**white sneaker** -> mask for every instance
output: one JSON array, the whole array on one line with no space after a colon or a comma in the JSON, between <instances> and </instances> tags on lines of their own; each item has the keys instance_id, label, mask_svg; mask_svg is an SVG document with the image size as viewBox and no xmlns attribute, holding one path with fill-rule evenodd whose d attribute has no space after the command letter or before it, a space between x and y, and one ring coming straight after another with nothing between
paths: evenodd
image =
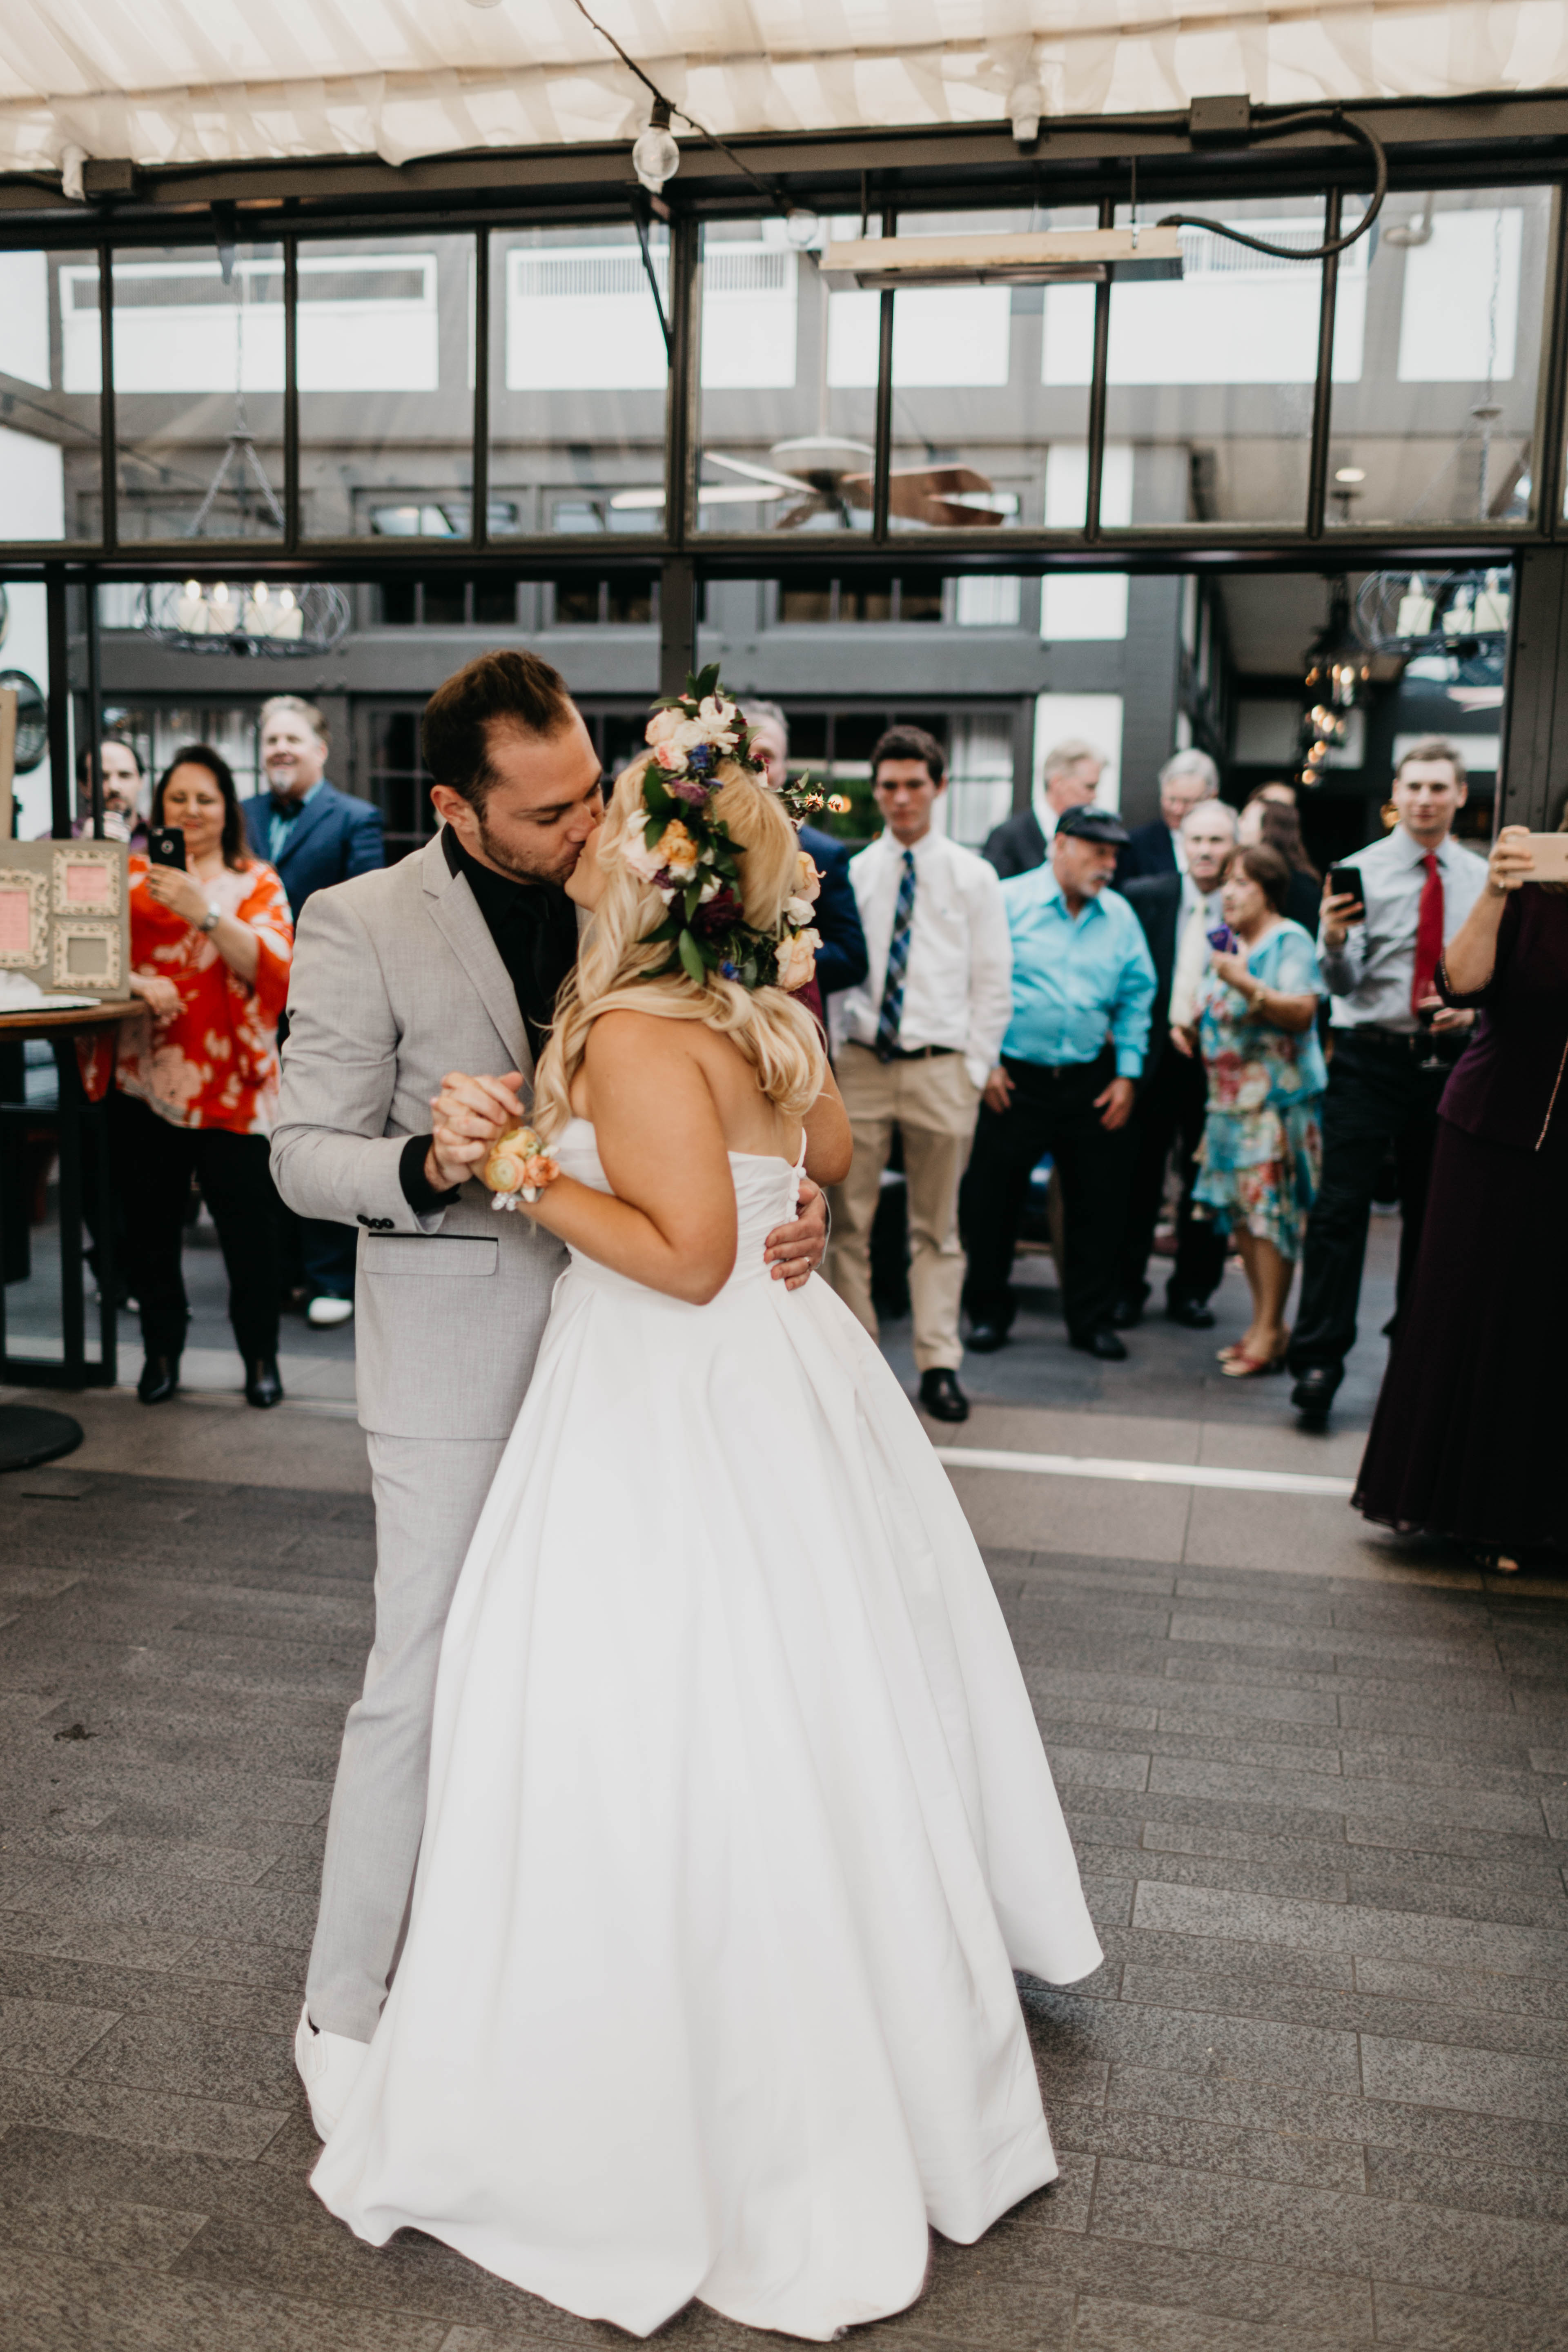
<instances>
[{"instance_id":1,"label":"white sneaker","mask_svg":"<svg viewBox=\"0 0 1568 2352\"><path fill-rule=\"evenodd\" d=\"M370 2045L313 2028L306 2006L302 2008L294 2042L295 2065L308 2095L313 2125L320 2137L326 2141L341 2117Z\"/></svg>"},{"instance_id":2,"label":"white sneaker","mask_svg":"<svg viewBox=\"0 0 1568 2352\"><path fill-rule=\"evenodd\" d=\"M317 1328L337 1328L353 1318L354 1310L353 1300L322 1295L311 1299L307 1309L307 1320L310 1325Z\"/></svg>"}]
</instances>

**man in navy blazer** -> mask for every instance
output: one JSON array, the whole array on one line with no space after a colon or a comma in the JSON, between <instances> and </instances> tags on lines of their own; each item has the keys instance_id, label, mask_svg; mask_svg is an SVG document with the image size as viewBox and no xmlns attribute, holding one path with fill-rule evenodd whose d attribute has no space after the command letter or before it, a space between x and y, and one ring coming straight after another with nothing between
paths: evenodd
<instances>
[{"instance_id":1,"label":"man in navy blazer","mask_svg":"<svg viewBox=\"0 0 1568 2352\"><path fill-rule=\"evenodd\" d=\"M1214 760L1198 749L1177 752L1160 771L1158 782L1161 814L1157 819L1132 830L1118 862L1113 886L1121 891L1131 880L1177 875L1184 871L1181 842L1181 825L1185 815L1203 800L1219 794L1219 774Z\"/></svg>"},{"instance_id":2,"label":"man in navy blazer","mask_svg":"<svg viewBox=\"0 0 1568 2352\"><path fill-rule=\"evenodd\" d=\"M261 758L268 789L242 803L247 834L252 852L277 868L297 924L305 903L315 891L381 867L384 864L382 813L371 803L340 792L325 779L330 740L326 719L317 707L293 695L280 695L264 703L261 715ZM318 1220L297 1220L279 1203L279 1213L295 1230L288 1258L298 1255L310 1296L307 1318L316 1328L330 1328L352 1318L358 1230Z\"/></svg>"},{"instance_id":3,"label":"man in navy blazer","mask_svg":"<svg viewBox=\"0 0 1568 2352\"><path fill-rule=\"evenodd\" d=\"M822 879L813 919L821 941L816 954L815 980L824 1011L829 995L858 985L868 976L868 960L858 901L848 872L849 851L843 844L814 827L803 826L799 835L800 845L813 859ZM753 730L752 751L771 783L782 784L787 777L788 731L786 717L777 704L747 698L742 713Z\"/></svg>"}]
</instances>

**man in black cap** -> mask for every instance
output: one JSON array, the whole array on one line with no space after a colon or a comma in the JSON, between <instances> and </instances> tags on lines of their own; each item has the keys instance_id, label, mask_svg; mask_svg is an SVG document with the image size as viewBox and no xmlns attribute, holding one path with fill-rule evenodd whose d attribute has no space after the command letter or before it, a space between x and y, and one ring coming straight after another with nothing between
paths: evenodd
<instances>
[{"instance_id":1,"label":"man in black cap","mask_svg":"<svg viewBox=\"0 0 1568 2352\"><path fill-rule=\"evenodd\" d=\"M1062 1299L1070 1343L1103 1360L1121 1360L1128 1352L1113 1327L1115 1272L1132 1160L1129 1121L1146 1053L1156 977L1142 926L1124 898L1107 887L1128 834L1112 813L1087 804L1061 813L1047 864L1002 885L1013 950L1013 1017L1003 1042L1000 1064L988 1078L961 1201L961 1224L969 1261L963 1302L972 1322L969 1346L983 1353L1004 1345L1014 1313L1009 1277L1031 1172L1047 1151L1060 1171L1065 1228Z\"/></svg>"}]
</instances>

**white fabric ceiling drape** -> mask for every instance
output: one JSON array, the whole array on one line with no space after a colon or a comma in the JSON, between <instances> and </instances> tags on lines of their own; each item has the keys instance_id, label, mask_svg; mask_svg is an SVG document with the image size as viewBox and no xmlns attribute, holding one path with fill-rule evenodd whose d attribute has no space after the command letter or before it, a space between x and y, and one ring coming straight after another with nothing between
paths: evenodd
<instances>
[{"instance_id":1,"label":"white fabric ceiling drape","mask_svg":"<svg viewBox=\"0 0 1568 2352\"><path fill-rule=\"evenodd\" d=\"M1121 113L1184 107L1193 96L1241 90L1265 104L1552 88L1568 83L1568 9L1562 0L1310 0L1273 9L1227 0L591 0L595 13L668 92L723 134L1000 120L1019 83L1037 82L1049 114ZM154 164L375 153L391 163L454 150L524 147L628 137L647 120L647 95L566 0L5 0L0 10L0 171L59 170L68 150Z\"/></svg>"}]
</instances>

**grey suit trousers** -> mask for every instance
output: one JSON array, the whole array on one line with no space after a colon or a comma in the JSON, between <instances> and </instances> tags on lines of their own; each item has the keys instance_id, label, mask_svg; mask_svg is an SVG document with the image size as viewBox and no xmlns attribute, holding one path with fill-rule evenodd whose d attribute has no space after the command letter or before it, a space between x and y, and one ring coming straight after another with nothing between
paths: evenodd
<instances>
[{"instance_id":1,"label":"grey suit trousers","mask_svg":"<svg viewBox=\"0 0 1568 2352\"><path fill-rule=\"evenodd\" d=\"M330 1815L320 1909L307 1978L307 2005L318 2029L369 2042L380 2014L404 1931L424 1823L434 1692L444 1625L468 1544L507 1441L413 1438L366 1432L376 1517L375 1633L362 1695L347 1717Z\"/></svg>"}]
</instances>

